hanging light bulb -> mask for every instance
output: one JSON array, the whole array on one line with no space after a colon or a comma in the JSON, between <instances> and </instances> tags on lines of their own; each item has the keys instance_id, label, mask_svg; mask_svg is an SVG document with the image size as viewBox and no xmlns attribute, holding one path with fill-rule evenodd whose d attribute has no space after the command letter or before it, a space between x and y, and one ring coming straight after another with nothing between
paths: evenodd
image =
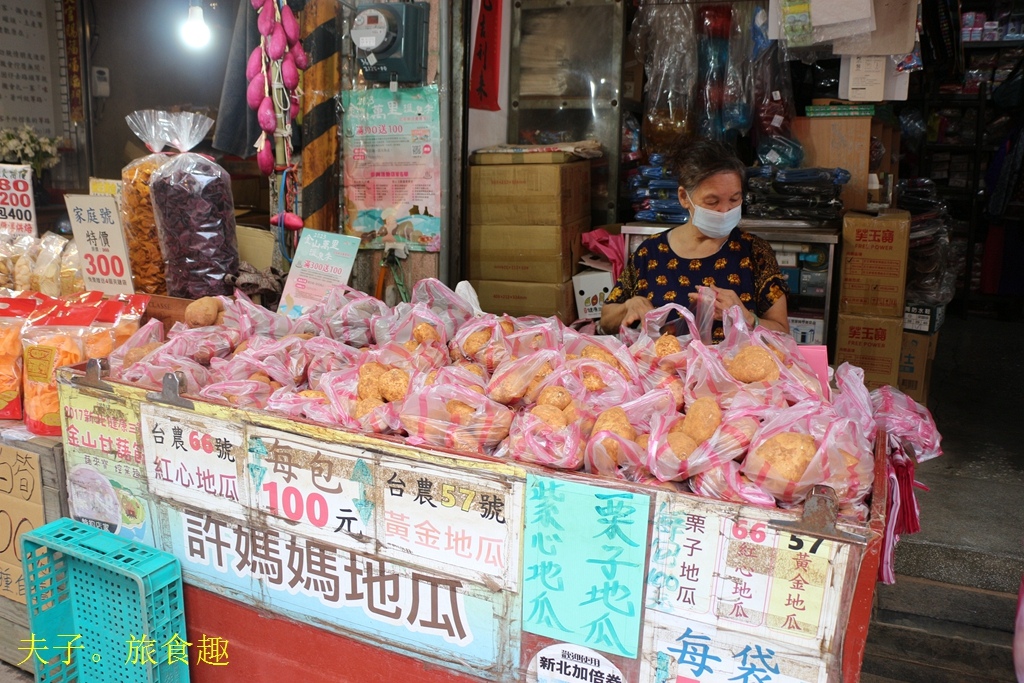
<instances>
[{"instance_id":1,"label":"hanging light bulb","mask_svg":"<svg viewBox=\"0 0 1024 683\"><path fill-rule=\"evenodd\" d=\"M210 31L204 19L201 0L190 0L187 20L183 24L181 30L181 38L187 47L198 50L204 47L209 43L210 37Z\"/></svg>"}]
</instances>

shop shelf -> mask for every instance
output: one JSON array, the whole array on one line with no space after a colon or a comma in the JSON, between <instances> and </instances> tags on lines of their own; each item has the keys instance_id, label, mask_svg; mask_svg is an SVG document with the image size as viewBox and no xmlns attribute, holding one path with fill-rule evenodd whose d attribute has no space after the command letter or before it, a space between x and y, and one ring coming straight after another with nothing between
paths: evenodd
<instances>
[{"instance_id":1,"label":"shop shelf","mask_svg":"<svg viewBox=\"0 0 1024 683\"><path fill-rule=\"evenodd\" d=\"M188 683L189 677L188 662L173 661L166 643L186 638L180 564L172 555L63 517L22 536L27 605L30 630L40 652L35 662L37 683Z\"/></svg>"}]
</instances>

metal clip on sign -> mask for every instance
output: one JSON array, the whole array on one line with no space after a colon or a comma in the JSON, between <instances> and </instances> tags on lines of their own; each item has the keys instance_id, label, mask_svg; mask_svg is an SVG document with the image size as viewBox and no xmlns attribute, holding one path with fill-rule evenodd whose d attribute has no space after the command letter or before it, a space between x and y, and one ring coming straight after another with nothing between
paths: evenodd
<instances>
[{"instance_id":1,"label":"metal clip on sign","mask_svg":"<svg viewBox=\"0 0 1024 683\"><path fill-rule=\"evenodd\" d=\"M148 392L145 397L148 401L170 405L183 408L190 410L194 410L194 405L193 401L186 399L182 396L187 390L187 381L183 373L179 371L172 373L168 373L164 375L162 383L162 390L159 392Z\"/></svg>"},{"instance_id":2,"label":"metal clip on sign","mask_svg":"<svg viewBox=\"0 0 1024 683\"><path fill-rule=\"evenodd\" d=\"M72 377L72 383L77 386L95 389L111 393L114 391L113 387L102 379L109 375L109 362L105 359L92 359L87 361L84 376L76 376Z\"/></svg>"},{"instance_id":3,"label":"metal clip on sign","mask_svg":"<svg viewBox=\"0 0 1024 683\"><path fill-rule=\"evenodd\" d=\"M819 484L814 486L804 505L802 517L799 521L779 520L773 520L768 523L772 527L800 533L798 534L842 542L864 543L868 540L866 536L845 532L837 529L836 524L838 513L838 498L834 489L828 486Z\"/></svg>"}]
</instances>

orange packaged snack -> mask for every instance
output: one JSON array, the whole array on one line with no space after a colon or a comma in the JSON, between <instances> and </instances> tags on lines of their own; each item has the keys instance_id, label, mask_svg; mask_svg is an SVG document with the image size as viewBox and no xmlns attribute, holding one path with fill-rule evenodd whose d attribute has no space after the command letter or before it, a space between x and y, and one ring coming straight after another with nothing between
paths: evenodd
<instances>
[{"instance_id":1,"label":"orange packaged snack","mask_svg":"<svg viewBox=\"0 0 1024 683\"><path fill-rule=\"evenodd\" d=\"M155 171L171 158L159 153L167 143L165 126L166 112L151 110L135 111L126 117L128 125L153 153L129 163L122 171L123 186L121 211L124 230L128 248L133 280L136 291L163 295L167 293L164 271L164 265L150 192L150 178Z\"/></svg>"},{"instance_id":2,"label":"orange packaged snack","mask_svg":"<svg viewBox=\"0 0 1024 683\"><path fill-rule=\"evenodd\" d=\"M19 420L23 417L22 400L22 375L23 365L21 336L23 327L27 318L37 308L34 301L23 299L0 299L0 419L11 420Z\"/></svg>"},{"instance_id":3,"label":"orange packaged snack","mask_svg":"<svg viewBox=\"0 0 1024 683\"><path fill-rule=\"evenodd\" d=\"M62 306L38 319L29 321L22 335L24 354L24 369L23 386L25 424L31 433L44 436L59 436L61 432L61 419L56 379L57 368L84 362L86 358L86 347L85 340L90 326L98 315L99 308L84 306Z\"/></svg>"}]
</instances>

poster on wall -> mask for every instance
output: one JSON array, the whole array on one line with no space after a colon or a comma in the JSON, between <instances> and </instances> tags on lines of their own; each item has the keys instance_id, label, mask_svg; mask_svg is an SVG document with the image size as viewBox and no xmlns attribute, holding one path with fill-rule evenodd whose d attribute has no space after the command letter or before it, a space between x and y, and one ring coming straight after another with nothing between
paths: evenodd
<instances>
[{"instance_id":1,"label":"poster on wall","mask_svg":"<svg viewBox=\"0 0 1024 683\"><path fill-rule=\"evenodd\" d=\"M57 134L59 126L54 117L54 85L51 78L51 55L49 51L49 14L38 0L5 0L2 6L0 30L0 98L0 128L16 128L29 124L39 135L50 136Z\"/></svg>"},{"instance_id":2,"label":"poster on wall","mask_svg":"<svg viewBox=\"0 0 1024 683\"><path fill-rule=\"evenodd\" d=\"M406 243L411 250L436 252L440 250L441 175L441 144L437 85L418 88L403 88L393 93L390 89L374 89L343 92L344 180L344 233L360 238L360 248L381 249L388 243Z\"/></svg>"}]
</instances>

